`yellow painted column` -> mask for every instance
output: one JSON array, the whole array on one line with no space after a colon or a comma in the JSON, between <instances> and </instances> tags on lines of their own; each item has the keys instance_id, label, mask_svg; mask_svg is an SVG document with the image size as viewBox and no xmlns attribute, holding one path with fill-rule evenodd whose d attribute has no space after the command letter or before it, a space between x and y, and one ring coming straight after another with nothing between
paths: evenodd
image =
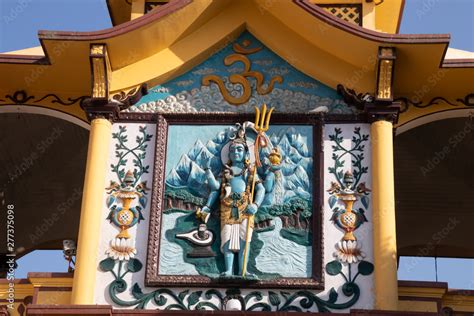
<instances>
[{"instance_id":1,"label":"yellow painted column","mask_svg":"<svg viewBox=\"0 0 474 316\"><path fill-rule=\"evenodd\" d=\"M371 124L372 161L373 233L374 254L375 300L375 309L386 310L397 310L398 302L397 257L395 208L394 197L394 174L393 151L393 126L390 121L378 120Z\"/></svg>"},{"instance_id":2,"label":"yellow painted column","mask_svg":"<svg viewBox=\"0 0 474 316\"><path fill-rule=\"evenodd\" d=\"M94 293L97 265L97 255L99 243L100 231L100 226L102 218L101 213L103 205L104 191L110 140L111 136L111 122L103 118L94 118L91 123L86 169L83 194L79 231L77 246L77 255L74 275L71 304L94 304Z\"/></svg>"}]
</instances>

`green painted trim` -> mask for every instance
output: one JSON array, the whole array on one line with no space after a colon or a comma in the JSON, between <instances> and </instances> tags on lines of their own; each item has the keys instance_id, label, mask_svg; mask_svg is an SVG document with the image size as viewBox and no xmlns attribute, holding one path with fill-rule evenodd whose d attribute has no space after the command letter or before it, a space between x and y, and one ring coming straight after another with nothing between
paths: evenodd
<instances>
[{"instance_id":1,"label":"green painted trim","mask_svg":"<svg viewBox=\"0 0 474 316\"><path fill-rule=\"evenodd\" d=\"M136 141L137 145L133 148L129 148L126 143L128 142L126 126L119 126L119 133L112 133L112 138L117 140L119 142L115 146L115 154L118 159L117 164L111 164L111 171L116 173L118 179L122 184L125 174L125 167L128 161L127 157L131 154L134 166L135 167L133 172L135 179L133 186L135 186L143 174L149 172L149 165L143 165L143 162L146 156L147 142L151 141L152 135L146 133L146 126L139 126L139 131L141 134L136 137Z\"/></svg>"},{"instance_id":2,"label":"green painted trim","mask_svg":"<svg viewBox=\"0 0 474 316\"><path fill-rule=\"evenodd\" d=\"M160 309L169 310L225 310L226 303L232 299L237 299L241 304L243 311L308 311L316 306L318 312L330 312L334 310L342 310L354 306L360 298L361 290L355 282L359 275L370 275L373 271L373 266L370 262L362 261L357 264L357 273L352 277L352 264L348 265L348 275L344 274L342 264L335 260L326 265L326 270L329 275L341 275L345 281L342 287L343 296L350 298L343 302L337 302L340 296L334 288L330 289L328 298L324 300L311 291L303 290L292 293L281 291L277 292L269 291L252 291L244 295L240 289L229 289L225 290L210 289L205 291L201 290L192 291L188 289L178 292L171 289L158 289L145 294L137 283L132 284L131 293L135 300L126 301L118 297L127 290L128 285L123 277L129 273L135 273L140 271L143 265L138 259L132 259L128 261L112 261L108 258L101 261L99 266L104 271L112 273L115 279L109 285L108 292L112 301L119 307L135 307L135 309L146 309L151 302ZM213 301L217 300L219 304L215 305ZM264 298L268 297L268 301Z\"/></svg>"},{"instance_id":3,"label":"green painted trim","mask_svg":"<svg viewBox=\"0 0 474 316\"><path fill-rule=\"evenodd\" d=\"M354 182L351 189L356 188L360 181L363 174L368 173L368 167L361 164L365 158L364 155L365 144L363 144L369 140L369 134L360 134L361 127L355 127L354 130L352 139L353 145L350 149L346 149L342 144L343 140L341 128L334 128L334 134L329 134L329 138L333 143L332 147L333 151L332 158L334 162L334 166L328 168L328 172L333 174L341 187L344 187L343 180L344 174L343 170L345 161L341 160L344 156L349 155L351 156L353 170Z\"/></svg>"}]
</instances>

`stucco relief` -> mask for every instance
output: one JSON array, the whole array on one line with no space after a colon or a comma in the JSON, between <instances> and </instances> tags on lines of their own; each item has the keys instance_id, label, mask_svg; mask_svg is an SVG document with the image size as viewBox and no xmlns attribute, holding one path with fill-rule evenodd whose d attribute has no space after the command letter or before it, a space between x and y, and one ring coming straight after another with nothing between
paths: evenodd
<instances>
[{"instance_id":1,"label":"stucco relief","mask_svg":"<svg viewBox=\"0 0 474 316\"><path fill-rule=\"evenodd\" d=\"M254 107L265 103L273 107L279 112L292 112L301 113L314 112L343 113L350 114L356 110L347 106L335 90L303 74L266 47L248 32L244 32L241 36L205 61L185 74L161 85L151 88L148 95L143 97L135 106L129 108L126 112L182 113L205 112L253 112Z\"/></svg>"},{"instance_id":2,"label":"stucco relief","mask_svg":"<svg viewBox=\"0 0 474 316\"><path fill-rule=\"evenodd\" d=\"M323 291L283 289L209 288L154 288L144 286L144 271L143 266L146 259L146 241L148 234L149 205L145 203L141 213L143 219L129 228L129 233L133 238L136 251L133 256L116 258L107 253L111 242L123 229L117 230L115 223L105 219L111 212L106 202L103 210L104 222L101 238L101 252L98 263L99 273L96 285L96 304L107 303L124 308L182 310L204 309L211 310L280 311L294 311L331 312L344 311L350 308L371 308L373 304L371 292L373 280L372 271L371 209L370 204L370 145L367 141L368 129L366 124L344 124L342 125L326 125L324 131L324 189L324 215L323 219L324 241L325 288ZM115 150L120 147L120 135L131 141L129 149L140 148L140 137L154 137L154 124L146 124L145 136L142 136L145 124L122 124L120 129L115 123L116 136L111 147L109 181L118 178L126 178L128 169L133 169L133 164L145 166L149 165L152 173L154 147L150 145L138 156L141 161L131 161L122 168L125 174L117 174L113 166L119 165L122 158ZM356 225L349 229L347 224L337 223L334 214L340 215L345 212L341 208L335 211L335 205L345 205L343 199L336 201L331 197L340 198L344 190L356 197L353 206L360 214L360 208L364 209L363 216L356 220ZM355 254L352 260L337 254L337 244L346 237L352 239L347 230L352 230L353 235L357 236L357 247L360 251L360 257ZM144 181L151 181L148 173L144 172L140 177L134 177L138 184ZM105 203L112 192L104 191ZM349 187L350 175L356 179ZM339 181L343 183L338 186L331 183ZM354 162L352 154L360 158ZM126 132L120 133L124 126Z\"/></svg>"}]
</instances>

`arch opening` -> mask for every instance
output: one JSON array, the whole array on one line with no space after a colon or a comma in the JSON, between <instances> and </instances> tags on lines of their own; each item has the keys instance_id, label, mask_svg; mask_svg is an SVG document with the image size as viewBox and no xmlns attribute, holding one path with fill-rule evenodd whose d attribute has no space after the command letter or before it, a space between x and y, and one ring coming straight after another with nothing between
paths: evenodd
<instances>
[{"instance_id":1,"label":"arch opening","mask_svg":"<svg viewBox=\"0 0 474 316\"><path fill-rule=\"evenodd\" d=\"M32 251L42 249L62 249L62 240L67 239L77 240L84 177L87 154L89 131L81 124L43 113L10 113L3 111L0 115L0 163L3 167L0 171L0 192L3 208L13 210L13 224L9 229L13 228L14 249L10 249L6 238L1 238L0 251L3 255L15 251L17 259ZM7 215L1 221L0 234L6 237Z\"/></svg>"},{"instance_id":2,"label":"arch opening","mask_svg":"<svg viewBox=\"0 0 474 316\"><path fill-rule=\"evenodd\" d=\"M470 117L454 117L442 119L436 116L429 122L398 134L394 141L396 212L397 220L397 243L399 256L434 257L474 258L474 245L472 241L472 224L474 217L472 210L472 199L474 195L474 159L474 120ZM464 111L455 114L465 116L470 112Z\"/></svg>"}]
</instances>

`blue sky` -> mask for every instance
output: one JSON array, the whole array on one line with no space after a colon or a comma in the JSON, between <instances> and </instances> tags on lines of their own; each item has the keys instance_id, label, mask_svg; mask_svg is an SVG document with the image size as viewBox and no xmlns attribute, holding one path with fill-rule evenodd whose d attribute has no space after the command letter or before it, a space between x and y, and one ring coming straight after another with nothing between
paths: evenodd
<instances>
[{"instance_id":1,"label":"blue sky","mask_svg":"<svg viewBox=\"0 0 474 316\"><path fill-rule=\"evenodd\" d=\"M0 52L16 50L39 45L37 30L54 30L91 31L111 27L110 21L105 0L0 0ZM400 33L452 33L451 47L465 50L474 51L474 0L407 0ZM450 259L437 259L438 281L449 281L450 287L455 288L474 289L474 264L472 260ZM17 277L25 277L27 271L66 271L67 265L60 252L56 251L34 252L18 261ZM400 262L399 279L435 281L435 264L433 258L402 258Z\"/></svg>"},{"instance_id":2,"label":"blue sky","mask_svg":"<svg viewBox=\"0 0 474 316\"><path fill-rule=\"evenodd\" d=\"M0 0L0 52L20 49L38 45L37 30L62 30L85 31L97 30L110 27L111 23L105 0ZM451 46L455 48L474 51L474 0L406 0L405 10L400 31L402 33L452 33Z\"/></svg>"},{"instance_id":3,"label":"blue sky","mask_svg":"<svg viewBox=\"0 0 474 316\"><path fill-rule=\"evenodd\" d=\"M111 22L105 0L0 0L0 52L16 50L39 45L37 34L38 30L90 31L102 29L111 27Z\"/></svg>"},{"instance_id":4,"label":"blue sky","mask_svg":"<svg viewBox=\"0 0 474 316\"><path fill-rule=\"evenodd\" d=\"M450 47L466 50L474 52L474 0L406 0L405 11L402 21L400 32L404 34L415 33L451 33L451 38Z\"/></svg>"}]
</instances>

